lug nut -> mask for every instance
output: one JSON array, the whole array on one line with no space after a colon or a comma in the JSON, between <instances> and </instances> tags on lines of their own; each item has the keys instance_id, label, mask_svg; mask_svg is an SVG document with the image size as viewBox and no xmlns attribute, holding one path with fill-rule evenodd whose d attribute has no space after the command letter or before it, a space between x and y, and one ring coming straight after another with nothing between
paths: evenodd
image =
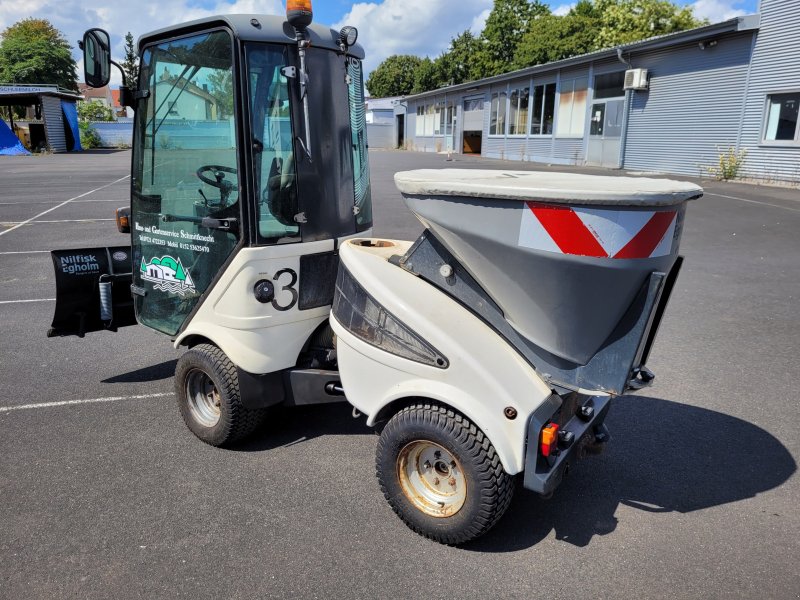
<instances>
[{"instance_id":1,"label":"lug nut","mask_svg":"<svg viewBox=\"0 0 800 600\"><path fill-rule=\"evenodd\" d=\"M438 451L438 450L434 452L435 459L436 457L437 459L441 457L441 451Z\"/></svg>"},{"instance_id":2,"label":"lug nut","mask_svg":"<svg viewBox=\"0 0 800 600\"><path fill-rule=\"evenodd\" d=\"M438 477L435 477L433 481L434 485L438 486L440 483L440 481Z\"/></svg>"},{"instance_id":3,"label":"lug nut","mask_svg":"<svg viewBox=\"0 0 800 600\"><path fill-rule=\"evenodd\" d=\"M450 462L450 466L455 469L456 467L457 466L455 461L454 460Z\"/></svg>"},{"instance_id":4,"label":"lug nut","mask_svg":"<svg viewBox=\"0 0 800 600\"><path fill-rule=\"evenodd\" d=\"M423 465L424 468L426 469L430 469L432 466L430 462L429 461L425 461Z\"/></svg>"},{"instance_id":5,"label":"lug nut","mask_svg":"<svg viewBox=\"0 0 800 600\"><path fill-rule=\"evenodd\" d=\"M449 486L455 487L456 485L456 479L453 477L451 477L448 481L448 483L451 485Z\"/></svg>"}]
</instances>

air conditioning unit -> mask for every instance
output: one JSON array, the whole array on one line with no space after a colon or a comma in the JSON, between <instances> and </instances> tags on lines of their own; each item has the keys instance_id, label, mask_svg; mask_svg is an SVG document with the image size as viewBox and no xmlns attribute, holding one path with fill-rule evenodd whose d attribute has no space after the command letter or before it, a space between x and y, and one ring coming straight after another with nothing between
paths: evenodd
<instances>
[{"instance_id":1,"label":"air conditioning unit","mask_svg":"<svg viewBox=\"0 0 800 600\"><path fill-rule=\"evenodd\" d=\"M625 90L631 89L632 90L648 90L648 69L638 68L636 69L630 69L625 71L624 86Z\"/></svg>"}]
</instances>

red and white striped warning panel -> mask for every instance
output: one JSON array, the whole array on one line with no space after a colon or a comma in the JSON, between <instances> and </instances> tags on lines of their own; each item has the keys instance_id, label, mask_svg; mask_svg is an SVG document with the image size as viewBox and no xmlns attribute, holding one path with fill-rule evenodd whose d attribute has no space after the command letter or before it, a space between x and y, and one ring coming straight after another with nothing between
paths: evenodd
<instances>
[{"instance_id":1,"label":"red and white striped warning panel","mask_svg":"<svg viewBox=\"0 0 800 600\"><path fill-rule=\"evenodd\" d=\"M627 259L660 257L671 254L677 218L677 210L655 211L645 211L581 208L532 202L527 202L522 217L519 238L519 246L555 253L602 258Z\"/></svg>"}]
</instances>

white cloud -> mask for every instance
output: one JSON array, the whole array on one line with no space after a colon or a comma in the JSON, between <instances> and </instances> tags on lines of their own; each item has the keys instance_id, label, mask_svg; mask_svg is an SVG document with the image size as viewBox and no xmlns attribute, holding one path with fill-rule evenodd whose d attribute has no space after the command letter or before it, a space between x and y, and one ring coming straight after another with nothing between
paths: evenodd
<instances>
[{"instance_id":1,"label":"white cloud","mask_svg":"<svg viewBox=\"0 0 800 600\"><path fill-rule=\"evenodd\" d=\"M471 33L476 36L480 34L483 30L485 26L486 21L491 12L492 8L487 8L484 10L474 18L469 28Z\"/></svg>"},{"instance_id":2,"label":"white cloud","mask_svg":"<svg viewBox=\"0 0 800 600\"><path fill-rule=\"evenodd\" d=\"M359 42L365 47L366 57L364 63L365 73L369 72L388 56L402 54L436 57L448 47L451 38L468 29L473 30L479 22L481 27L492 5L492 0L385 0L381 3L367 2L356 3L334 28L349 24L359 29Z\"/></svg>"},{"instance_id":3,"label":"white cloud","mask_svg":"<svg viewBox=\"0 0 800 600\"><path fill-rule=\"evenodd\" d=\"M706 18L713 23L724 21L739 16L747 14L747 11L735 7L743 2L733 0L698 0L690 5L693 10L695 16L699 18Z\"/></svg>"},{"instance_id":4,"label":"white cloud","mask_svg":"<svg viewBox=\"0 0 800 600\"><path fill-rule=\"evenodd\" d=\"M136 38L147 32L179 23L217 14L255 13L260 14L285 14L284 6L280 0L238 0L231 2L224 0L215 0L205 3L209 8L189 6L189 0L171 1L139 0L110 3L106 0L0 0L0 31L22 19L30 17L47 19L62 32L73 47L73 54L78 61L81 57L76 44L88 27L100 27L108 31L112 38L112 56L119 61L124 58L124 35L130 31ZM121 83L118 70L112 67L112 85ZM82 80L82 63L78 75Z\"/></svg>"}]
</instances>

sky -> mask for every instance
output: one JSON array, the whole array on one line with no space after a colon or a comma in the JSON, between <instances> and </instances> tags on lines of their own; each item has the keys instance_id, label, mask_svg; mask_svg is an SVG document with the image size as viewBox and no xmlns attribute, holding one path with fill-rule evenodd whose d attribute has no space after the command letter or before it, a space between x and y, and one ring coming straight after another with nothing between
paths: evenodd
<instances>
[{"instance_id":1,"label":"sky","mask_svg":"<svg viewBox=\"0 0 800 600\"><path fill-rule=\"evenodd\" d=\"M386 0L370 2L353 2L345 0L313 0L314 22L331 25L335 30L344 25L356 26L359 31L359 42L364 46L367 56L364 65L367 74L385 58L394 54L408 54L436 57L447 48L451 39L467 28L479 34L491 9L492 0ZM131 0L119 2L104 0L0 0L0 31L26 17L46 18L63 33L73 46L76 60L81 58L76 44L85 29L96 26L105 29L112 35L112 56L120 62L124 56L124 36L129 31L137 38L148 31L213 14L240 13L285 14L285 4L279 0ZM717 22L741 15L758 12L758 0L677 0L677 3L692 6L696 15ZM573 3L567 0L547 2L555 14L565 14ZM112 85L121 83L117 70L113 69ZM82 63L78 69L82 75Z\"/></svg>"}]
</instances>

